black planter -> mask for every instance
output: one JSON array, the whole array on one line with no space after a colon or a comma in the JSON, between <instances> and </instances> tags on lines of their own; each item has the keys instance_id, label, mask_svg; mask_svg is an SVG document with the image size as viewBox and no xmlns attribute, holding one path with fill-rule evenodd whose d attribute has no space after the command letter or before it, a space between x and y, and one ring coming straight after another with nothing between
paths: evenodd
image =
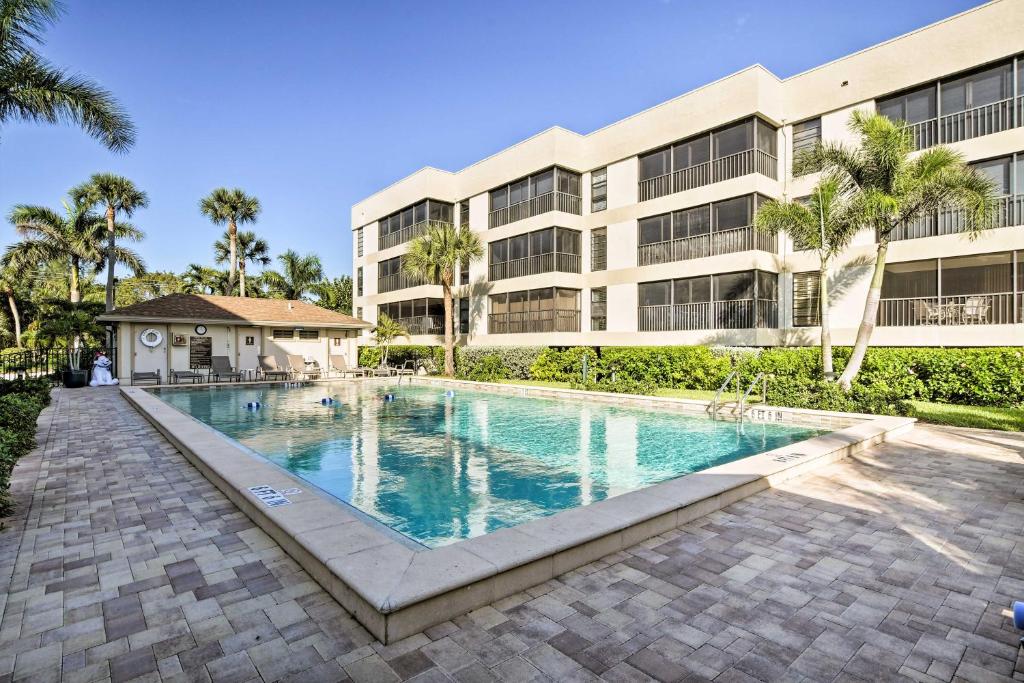
<instances>
[{"instance_id":1,"label":"black planter","mask_svg":"<svg viewBox=\"0 0 1024 683\"><path fill-rule=\"evenodd\" d=\"M63 383L65 388L81 388L87 385L88 378L88 374L86 370L74 370L70 369L63 372Z\"/></svg>"}]
</instances>

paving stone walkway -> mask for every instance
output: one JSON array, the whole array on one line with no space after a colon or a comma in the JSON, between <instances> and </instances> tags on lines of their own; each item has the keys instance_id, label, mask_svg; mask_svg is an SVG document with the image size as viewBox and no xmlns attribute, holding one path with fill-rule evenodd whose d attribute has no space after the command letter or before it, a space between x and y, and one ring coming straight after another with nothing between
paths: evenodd
<instances>
[{"instance_id":1,"label":"paving stone walkway","mask_svg":"<svg viewBox=\"0 0 1024 683\"><path fill-rule=\"evenodd\" d=\"M376 642L270 539L213 487L112 389L63 391L44 416L40 449L18 466L14 488L20 510L0 535L0 681L31 681L392 681L587 680L636 681L985 681L1024 680L1007 609L1013 599L1024 599L1024 435L919 428L904 439L738 503L694 523L390 646Z\"/></svg>"}]
</instances>

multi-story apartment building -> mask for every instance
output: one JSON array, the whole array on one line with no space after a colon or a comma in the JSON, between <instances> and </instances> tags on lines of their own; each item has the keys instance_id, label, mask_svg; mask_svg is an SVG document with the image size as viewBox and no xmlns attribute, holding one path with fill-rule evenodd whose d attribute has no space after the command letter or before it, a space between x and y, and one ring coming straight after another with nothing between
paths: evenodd
<instances>
[{"instance_id":1,"label":"multi-story apartment building","mask_svg":"<svg viewBox=\"0 0 1024 683\"><path fill-rule=\"evenodd\" d=\"M890 246L874 345L1024 345L1024 0L998 0L785 80L756 65L587 135L554 127L455 173L426 167L352 207L356 315L373 322L382 310L407 325L414 343L437 343L444 324L440 288L402 275L401 262L407 243L434 221L468 223L485 244L485 258L461 268L455 314L460 343L475 345L645 345L668 344L789 345L814 344L818 338L817 256L784 236L777 239L753 230L754 215L765 198L800 198L810 193L815 176L793 177L793 154L820 139L852 142L847 124L854 109L874 110L911 123L919 149L947 143L993 180L1001 195L998 221L978 239L969 240L956 213L941 211L899 231ZM852 343L861 316L875 253L875 235L866 229L836 263L831 275L833 336L836 343Z\"/></svg>"}]
</instances>

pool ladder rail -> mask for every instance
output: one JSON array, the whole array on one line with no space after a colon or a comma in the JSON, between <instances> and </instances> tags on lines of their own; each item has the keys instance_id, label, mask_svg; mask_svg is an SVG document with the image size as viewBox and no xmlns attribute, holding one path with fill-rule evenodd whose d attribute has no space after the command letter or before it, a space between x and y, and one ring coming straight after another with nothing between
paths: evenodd
<instances>
[{"instance_id":1,"label":"pool ladder rail","mask_svg":"<svg viewBox=\"0 0 1024 683\"><path fill-rule=\"evenodd\" d=\"M760 402L765 403L767 396L767 385L768 375L763 372L759 372L750 383L745 391L741 391L739 370L734 370L727 377L717 391L714 397L708 406L707 411L713 419L718 417L722 409L731 408L731 414L738 417L738 421L742 422L747 408L751 404L750 395L760 382L762 389ZM731 384L735 389L736 401L721 401L722 396Z\"/></svg>"}]
</instances>

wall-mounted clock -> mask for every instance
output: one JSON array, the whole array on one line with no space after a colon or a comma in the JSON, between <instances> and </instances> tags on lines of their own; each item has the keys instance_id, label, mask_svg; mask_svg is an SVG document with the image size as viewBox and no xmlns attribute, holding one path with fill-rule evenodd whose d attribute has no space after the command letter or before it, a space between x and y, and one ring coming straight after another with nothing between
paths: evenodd
<instances>
[{"instance_id":1,"label":"wall-mounted clock","mask_svg":"<svg viewBox=\"0 0 1024 683\"><path fill-rule=\"evenodd\" d=\"M205 335L207 331L207 326L200 324L195 326L194 330L197 335Z\"/></svg>"}]
</instances>

